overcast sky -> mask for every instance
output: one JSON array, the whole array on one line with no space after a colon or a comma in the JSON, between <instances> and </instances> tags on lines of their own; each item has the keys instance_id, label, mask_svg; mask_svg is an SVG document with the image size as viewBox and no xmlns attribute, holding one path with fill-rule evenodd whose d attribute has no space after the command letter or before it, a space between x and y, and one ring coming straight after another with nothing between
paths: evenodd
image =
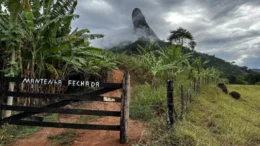
<instances>
[{"instance_id":1,"label":"overcast sky","mask_svg":"<svg viewBox=\"0 0 260 146\"><path fill-rule=\"evenodd\" d=\"M197 44L196 50L205 53L216 56L229 62L233 61L240 66L247 66L250 68L260 68L260 0L80 0L75 13L80 15L79 19L74 20L73 24L73 28L88 28L93 33L100 33L105 35L104 39L95 40L91 45L104 48L116 45L121 41L134 41L135 39L132 34L133 27L132 20L132 11L135 7L140 8L145 17L147 22L161 40L166 40L170 33L169 32L179 27L182 27L190 31L194 37Z\"/></svg>"}]
</instances>

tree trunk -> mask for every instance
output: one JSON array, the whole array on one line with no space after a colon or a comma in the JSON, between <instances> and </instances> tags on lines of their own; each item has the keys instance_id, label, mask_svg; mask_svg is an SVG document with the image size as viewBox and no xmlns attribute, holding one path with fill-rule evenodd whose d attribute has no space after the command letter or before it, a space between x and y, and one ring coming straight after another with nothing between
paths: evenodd
<instances>
[{"instance_id":1,"label":"tree trunk","mask_svg":"<svg viewBox=\"0 0 260 146\"><path fill-rule=\"evenodd\" d=\"M8 96L7 103L7 105L13 105L13 97L12 96ZM14 62L16 57L16 53L14 47L12 51L11 61ZM9 82L9 91L13 92L14 90L14 85L16 85L12 82ZM4 117L8 117L11 116L12 112L13 111L7 110L6 110L4 114ZM11 70L11 72L9 73L14 74L14 68L12 65Z\"/></svg>"}]
</instances>

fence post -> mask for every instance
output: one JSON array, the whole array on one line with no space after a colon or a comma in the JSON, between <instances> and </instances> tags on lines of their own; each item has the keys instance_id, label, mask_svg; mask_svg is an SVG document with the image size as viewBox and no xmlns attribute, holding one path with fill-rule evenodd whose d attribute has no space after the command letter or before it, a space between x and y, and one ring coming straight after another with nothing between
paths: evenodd
<instances>
[{"instance_id":1,"label":"fence post","mask_svg":"<svg viewBox=\"0 0 260 146\"><path fill-rule=\"evenodd\" d=\"M192 89L192 80L190 83L190 88L189 101L191 104L192 100L192 92L193 94Z\"/></svg>"},{"instance_id":2,"label":"fence post","mask_svg":"<svg viewBox=\"0 0 260 146\"><path fill-rule=\"evenodd\" d=\"M129 139L128 132L128 125L129 113L129 109L130 91L130 76L128 71L125 71L123 79L122 87L121 100L121 110L120 127L120 143L124 144L128 143Z\"/></svg>"},{"instance_id":3,"label":"fence post","mask_svg":"<svg viewBox=\"0 0 260 146\"><path fill-rule=\"evenodd\" d=\"M3 90L4 86L4 80L3 82L4 77L4 73L2 72L0 72L0 129L2 126L2 117L3 111L1 106L2 106L3 102L3 98L4 88Z\"/></svg>"},{"instance_id":4,"label":"fence post","mask_svg":"<svg viewBox=\"0 0 260 146\"><path fill-rule=\"evenodd\" d=\"M173 109L174 111L173 95L173 82L172 80L168 80L167 83L167 121L168 129L172 128L174 125L174 120L173 116L174 112Z\"/></svg>"},{"instance_id":5,"label":"fence post","mask_svg":"<svg viewBox=\"0 0 260 146\"><path fill-rule=\"evenodd\" d=\"M184 110L184 87L182 83L181 85L181 107L180 120L184 119L183 118Z\"/></svg>"},{"instance_id":6,"label":"fence post","mask_svg":"<svg viewBox=\"0 0 260 146\"><path fill-rule=\"evenodd\" d=\"M196 96L196 78L194 78L194 93Z\"/></svg>"},{"instance_id":7,"label":"fence post","mask_svg":"<svg viewBox=\"0 0 260 146\"><path fill-rule=\"evenodd\" d=\"M185 100L186 104L186 113L188 110L189 100L190 88L188 88L186 98Z\"/></svg>"},{"instance_id":8,"label":"fence post","mask_svg":"<svg viewBox=\"0 0 260 146\"><path fill-rule=\"evenodd\" d=\"M201 79L199 76L197 86L198 86L197 88L197 92L199 95L200 91Z\"/></svg>"}]
</instances>

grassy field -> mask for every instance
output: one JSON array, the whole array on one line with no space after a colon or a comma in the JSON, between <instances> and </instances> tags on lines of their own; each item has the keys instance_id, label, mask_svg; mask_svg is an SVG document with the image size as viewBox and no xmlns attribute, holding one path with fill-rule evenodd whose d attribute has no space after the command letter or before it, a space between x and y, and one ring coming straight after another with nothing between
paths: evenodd
<instances>
[{"instance_id":1,"label":"grassy field","mask_svg":"<svg viewBox=\"0 0 260 146\"><path fill-rule=\"evenodd\" d=\"M202 87L200 95L194 98L192 104L189 105L183 121L177 121L175 125L175 132L168 131L166 126L165 113L160 117L154 115L158 109L152 108L148 105L153 105L161 101L163 106L166 107L166 92L163 87L159 87L157 92L147 86L142 85L140 86L136 86L132 94L131 112L130 115L133 118L146 121L152 130L151 134L147 136L143 143L147 145L152 145L156 146L163 145L184 145L191 146L195 145L202 146L260 146L260 86L252 86L228 85L228 91L237 91L241 94L242 98L241 100L236 100L224 93L214 85L211 85ZM176 99L177 114L179 112L179 100ZM143 106L143 110L137 109ZM177 94L175 98L180 98Z\"/></svg>"}]
</instances>

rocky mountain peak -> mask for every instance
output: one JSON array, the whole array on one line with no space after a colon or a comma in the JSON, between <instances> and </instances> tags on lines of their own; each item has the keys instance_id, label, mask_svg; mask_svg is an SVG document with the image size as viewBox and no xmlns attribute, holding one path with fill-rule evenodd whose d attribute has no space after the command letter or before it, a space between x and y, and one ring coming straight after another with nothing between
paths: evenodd
<instances>
[{"instance_id":1,"label":"rocky mountain peak","mask_svg":"<svg viewBox=\"0 0 260 146\"><path fill-rule=\"evenodd\" d=\"M140 38L145 38L155 40L159 40L158 36L156 35L152 29L151 29L146 21L145 16L144 16L139 8L135 8L132 13L132 21L134 26L135 34Z\"/></svg>"}]
</instances>

